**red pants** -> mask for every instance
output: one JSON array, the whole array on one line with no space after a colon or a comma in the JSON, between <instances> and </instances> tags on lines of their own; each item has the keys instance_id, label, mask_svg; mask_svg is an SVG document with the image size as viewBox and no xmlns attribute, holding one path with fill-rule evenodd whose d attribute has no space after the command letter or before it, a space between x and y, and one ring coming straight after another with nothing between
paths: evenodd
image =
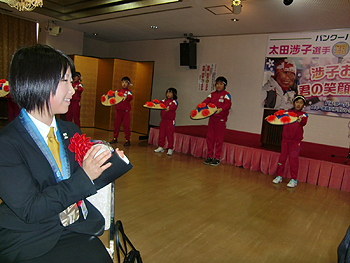
<instances>
[{"instance_id":1,"label":"red pants","mask_svg":"<svg viewBox=\"0 0 350 263\"><path fill-rule=\"evenodd\" d=\"M159 140L158 144L159 146L164 148L165 142L165 138L167 138L168 144L168 149L173 149L174 139L175 121L176 120L172 120L162 119L160 123Z\"/></svg>"},{"instance_id":2,"label":"red pants","mask_svg":"<svg viewBox=\"0 0 350 263\"><path fill-rule=\"evenodd\" d=\"M121 123L123 123L123 127L126 141L127 140L130 140L131 133L130 130L130 111L128 110L117 110L115 115L114 130L114 135L113 135L117 140L119 132Z\"/></svg>"},{"instance_id":3,"label":"red pants","mask_svg":"<svg viewBox=\"0 0 350 263\"><path fill-rule=\"evenodd\" d=\"M220 160L221 153L222 149L222 144L223 144L226 127L226 122L219 119L217 119L209 118L207 136L206 138L208 150L208 157L215 158ZM214 145L215 147L215 157L214 154Z\"/></svg>"},{"instance_id":4,"label":"red pants","mask_svg":"<svg viewBox=\"0 0 350 263\"><path fill-rule=\"evenodd\" d=\"M66 121L70 121L74 120L74 123L78 125L79 129L80 127L80 102L78 101L71 101L69 108L66 114Z\"/></svg>"},{"instance_id":5,"label":"red pants","mask_svg":"<svg viewBox=\"0 0 350 263\"><path fill-rule=\"evenodd\" d=\"M284 172L286 160L289 155L290 172L291 176L292 179L297 180L298 170L299 159L299 155L300 143L298 142L286 142L282 140L281 147L281 153L279 157L277 175L282 176Z\"/></svg>"}]
</instances>

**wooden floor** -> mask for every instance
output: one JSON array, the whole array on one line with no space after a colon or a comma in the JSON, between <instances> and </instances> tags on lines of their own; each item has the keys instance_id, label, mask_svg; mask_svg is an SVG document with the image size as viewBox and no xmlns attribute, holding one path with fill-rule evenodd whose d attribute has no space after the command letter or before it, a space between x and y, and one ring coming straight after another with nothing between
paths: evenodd
<instances>
[{"instance_id":1,"label":"wooden floor","mask_svg":"<svg viewBox=\"0 0 350 263\"><path fill-rule=\"evenodd\" d=\"M124 141L122 133L119 137L121 143L113 145L124 150L134 167L129 173L116 180L115 204L116 218L122 221L127 235L140 252L144 263L210 263L217 262L262 263L296 263L337 262L336 250L350 223L350 194L346 192L303 183L292 189L286 187L286 179L282 184L274 185L271 176L222 163L218 167L205 166L202 159L179 153L169 156L164 153L153 153L154 146L148 145L147 141L139 141L139 134L132 134L132 145L126 148L122 146ZM110 141L113 133L100 130L83 128L82 131L94 139L104 139ZM101 239L107 243L107 232Z\"/></svg>"}]
</instances>

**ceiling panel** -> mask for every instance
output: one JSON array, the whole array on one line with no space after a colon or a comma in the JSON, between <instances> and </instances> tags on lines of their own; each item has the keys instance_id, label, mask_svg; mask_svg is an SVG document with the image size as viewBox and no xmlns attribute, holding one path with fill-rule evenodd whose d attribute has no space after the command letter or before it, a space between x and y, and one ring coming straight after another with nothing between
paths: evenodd
<instances>
[{"instance_id":1,"label":"ceiling panel","mask_svg":"<svg viewBox=\"0 0 350 263\"><path fill-rule=\"evenodd\" d=\"M89 1L69 0L44 0L44 8L37 8L32 12L19 12L0 1L0 12L33 20L44 24L53 21L56 25L84 32L85 36L109 42L175 38L183 38L183 33L192 33L196 37L228 35L310 31L343 28L350 28L350 0L295 0L290 6L285 6L282 0L242 0L242 13L235 15L230 11L232 2L227 0L188 0L164 2L160 3L155 0L146 0L140 1L132 0L128 1L94 0ZM151 25L156 25L158 29L152 29ZM234 17L240 20L237 22L233 22Z\"/></svg>"}]
</instances>

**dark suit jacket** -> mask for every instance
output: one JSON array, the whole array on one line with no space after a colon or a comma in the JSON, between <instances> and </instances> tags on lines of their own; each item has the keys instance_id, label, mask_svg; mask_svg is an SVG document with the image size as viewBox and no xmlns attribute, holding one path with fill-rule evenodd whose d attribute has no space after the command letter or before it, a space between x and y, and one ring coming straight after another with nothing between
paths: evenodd
<instances>
[{"instance_id":1,"label":"dark suit jacket","mask_svg":"<svg viewBox=\"0 0 350 263\"><path fill-rule=\"evenodd\" d=\"M74 159L74 154L68 150L69 140L76 133L81 133L79 129L75 124L57 119L57 124L61 133L66 133L69 139L64 139L64 145L67 150L71 173L71 178L57 183L51 168L47 160L25 129L17 116L16 119L0 130L0 198L4 201L0 205L0 262L14 262L35 257L44 254L54 247L65 228L60 224L59 213L70 205L96 193L98 189L119 177L131 168L131 164L127 165L114 153L112 165L93 183ZM66 228L71 231L92 235L101 235L104 230L104 219L98 210L86 200L85 201L88 211L88 216L85 221L80 213L80 219Z\"/></svg>"},{"instance_id":2,"label":"dark suit jacket","mask_svg":"<svg viewBox=\"0 0 350 263\"><path fill-rule=\"evenodd\" d=\"M350 226L347 231L345 236L338 247L337 252L338 259L338 263L349 263L350 261Z\"/></svg>"}]
</instances>

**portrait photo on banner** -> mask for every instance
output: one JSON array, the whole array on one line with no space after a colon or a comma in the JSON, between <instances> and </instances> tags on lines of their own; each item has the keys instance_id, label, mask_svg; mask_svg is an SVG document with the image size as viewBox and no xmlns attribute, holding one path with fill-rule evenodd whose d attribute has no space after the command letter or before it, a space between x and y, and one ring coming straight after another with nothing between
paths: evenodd
<instances>
[{"instance_id":1,"label":"portrait photo on banner","mask_svg":"<svg viewBox=\"0 0 350 263\"><path fill-rule=\"evenodd\" d=\"M301 95L305 97L307 102L304 109L307 113L350 118L350 58L349 54L350 34L350 30L333 30L322 32L310 32L294 34L276 34L270 35L266 55L264 69L264 79L261 92L261 106L265 108L280 109L289 109L293 107L293 99L295 95Z\"/></svg>"}]
</instances>

